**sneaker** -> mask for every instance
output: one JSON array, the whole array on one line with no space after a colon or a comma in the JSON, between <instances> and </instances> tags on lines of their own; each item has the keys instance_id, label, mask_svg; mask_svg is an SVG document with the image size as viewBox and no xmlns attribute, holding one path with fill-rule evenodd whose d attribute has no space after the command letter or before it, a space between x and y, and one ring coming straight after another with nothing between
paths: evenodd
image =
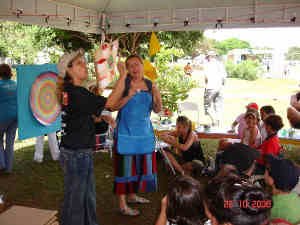
<instances>
[{"instance_id":1,"label":"sneaker","mask_svg":"<svg viewBox=\"0 0 300 225\"><path fill-rule=\"evenodd\" d=\"M121 210L119 211L121 215L128 216L136 216L140 215L140 211L136 209L133 209L129 207L127 207L123 209L119 209Z\"/></svg>"},{"instance_id":2,"label":"sneaker","mask_svg":"<svg viewBox=\"0 0 300 225\"><path fill-rule=\"evenodd\" d=\"M42 163L43 161L43 159L39 158L34 158L34 161L38 163Z\"/></svg>"}]
</instances>

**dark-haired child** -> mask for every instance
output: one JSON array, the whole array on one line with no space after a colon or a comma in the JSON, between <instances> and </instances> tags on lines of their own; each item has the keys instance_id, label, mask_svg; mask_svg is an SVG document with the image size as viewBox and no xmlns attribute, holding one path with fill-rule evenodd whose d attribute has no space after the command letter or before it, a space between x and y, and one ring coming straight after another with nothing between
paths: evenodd
<instances>
[{"instance_id":1,"label":"dark-haired child","mask_svg":"<svg viewBox=\"0 0 300 225\"><path fill-rule=\"evenodd\" d=\"M223 224L230 225L263 225L268 224L272 203L271 196L267 192L260 188L241 179L235 175L229 175L225 177L217 177L211 180L206 187L204 192L205 200L204 204L205 208L205 212L212 225L219 225Z\"/></svg>"},{"instance_id":2,"label":"dark-haired child","mask_svg":"<svg viewBox=\"0 0 300 225\"><path fill-rule=\"evenodd\" d=\"M272 187L273 199L273 207L271 211L271 219L279 218L284 219L288 221L293 224L298 224L300 221L300 197L294 192L291 190L297 185L299 178L299 173L293 162L287 159L280 158L269 155L266 157L267 167L265 174L265 183Z\"/></svg>"},{"instance_id":3,"label":"dark-haired child","mask_svg":"<svg viewBox=\"0 0 300 225\"><path fill-rule=\"evenodd\" d=\"M280 154L281 146L279 142L279 139L277 134L279 130L283 127L283 123L281 117L277 115L269 115L264 121L267 134L268 135L264 142L258 147L259 152L260 150L261 157L257 160L257 164L255 174L264 174L265 170L265 163L264 159L265 155L269 154L277 156Z\"/></svg>"},{"instance_id":4,"label":"dark-haired child","mask_svg":"<svg viewBox=\"0 0 300 225\"><path fill-rule=\"evenodd\" d=\"M270 115L274 115L275 113L275 109L270 105L265 105L267 106L262 106L260 109L260 114L261 120L259 122L258 126L261 134L262 140L263 142L267 137L268 136L265 128L264 120Z\"/></svg>"},{"instance_id":5,"label":"dark-haired child","mask_svg":"<svg viewBox=\"0 0 300 225\"><path fill-rule=\"evenodd\" d=\"M187 176L180 176L175 178L173 182L169 186L167 194L162 200L161 205L161 211L159 216L156 222L156 225L166 225L168 221L170 224L183 225L201 225L205 219L205 213L203 203L202 188L199 181Z\"/></svg>"}]
</instances>

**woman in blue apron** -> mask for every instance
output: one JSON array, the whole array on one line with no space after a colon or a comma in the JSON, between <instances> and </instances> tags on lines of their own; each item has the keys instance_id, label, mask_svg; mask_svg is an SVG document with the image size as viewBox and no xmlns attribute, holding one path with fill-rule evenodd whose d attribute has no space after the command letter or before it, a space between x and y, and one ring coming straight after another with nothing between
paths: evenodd
<instances>
[{"instance_id":1,"label":"woman in blue apron","mask_svg":"<svg viewBox=\"0 0 300 225\"><path fill-rule=\"evenodd\" d=\"M151 111L160 112L162 107L161 98L158 88L151 81L144 78L143 69L143 60L137 55L132 55L127 58L125 64L119 64L118 67L120 74L120 78L117 83L115 88L115 92L124 93L118 97L118 103L112 108L119 111L117 121L117 128L115 133L114 176L114 191L119 197L120 214L131 216L136 216L140 214L138 210L128 207L127 203L149 203L149 200L136 195L137 192L152 192L157 190L157 181L156 156L154 151L155 145L155 140L154 133L150 119ZM116 93L111 94L116 98ZM127 69L128 75L125 74Z\"/></svg>"}]
</instances>

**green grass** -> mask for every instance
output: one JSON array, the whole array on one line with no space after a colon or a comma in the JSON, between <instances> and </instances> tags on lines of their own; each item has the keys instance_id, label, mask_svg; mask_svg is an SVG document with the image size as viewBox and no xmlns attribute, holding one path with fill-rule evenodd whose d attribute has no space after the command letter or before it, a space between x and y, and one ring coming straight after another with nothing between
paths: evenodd
<instances>
[{"instance_id":1,"label":"green grass","mask_svg":"<svg viewBox=\"0 0 300 225\"><path fill-rule=\"evenodd\" d=\"M40 164L33 162L34 145L15 150L15 159L13 173L9 175L0 175L0 194L4 194L6 207L16 204L45 209L59 210L63 199L63 174L58 162L52 161L47 146L45 150L45 157L44 162ZM113 182L113 173L112 160L107 153L96 153L94 159L94 168L96 184L97 202L97 212L98 218L101 224L127 225L154 224L160 208L160 202L162 197L166 192L169 181L172 177L167 172L160 160L158 165L159 183L159 192L144 194L144 196L151 200L151 204L145 205L138 205L137 208L141 209L143 214L136 218L131 218L120 216L117 212L118 207L117 198L112 194ZM210 156L214 157L217 145L217 140L202 140L202 147L206 158ZM291 146L286 146L286 156L300 164L300 151L299 147ZM203 182L207 182L204 178Z\"/></svg>"},{"instance_id":2,"label":"green grass","mask_svg":"<svg viewBox=\"0 0 300 225\"><path fill-rule=\"evenodd\" d=\"M245 106L251 102L256 102L260 107L264 105L272 105L275 109L277 114L281 116L284 122L285 128L289 128L290 126L286 116L286 111L290 101L290 96L300 90L298 86L299 82L300 81L283 79L272 79L262 78L255 81L250 81L228 78L225 85L224 92L224 107L222 117L222 126L225 128L229 128L231 124L239 114L245 112ZM203 99L204 87L204 79L202 73L193 73L193 79L197 81L200 87L194 89L189 93L189 97L184 101L194 102L199 106L200 122L202 124L209 124L210 122L209 118L204 115ZM197 121L197 113L192 111L186 111L184 114L191 118L193 121Z\"/></svg>"}]
</instances>

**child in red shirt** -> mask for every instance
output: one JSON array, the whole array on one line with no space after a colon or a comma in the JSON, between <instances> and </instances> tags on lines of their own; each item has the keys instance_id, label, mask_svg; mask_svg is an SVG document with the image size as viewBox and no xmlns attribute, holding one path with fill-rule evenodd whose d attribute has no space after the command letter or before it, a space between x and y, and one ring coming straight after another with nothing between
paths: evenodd
<instances>
[{"instance_id":1,"label":"child in red shirt","mask_svg":"<svg viewBox=\"0 0 300 225\"><path fill-rule=\"evenodd\" d=\"M261 154L260 158L257 161L256 170L255 174L264 174L265 168L265 163L264 159L265 155L269 154L278 156L280 152L281 146L279 142L279 137L278 139L277 132L283 127L283 123L281 117L277 115L269 115L264 121L266 131L268 136L266 139L258 148Z\"/></svg>"}]
</instances>

